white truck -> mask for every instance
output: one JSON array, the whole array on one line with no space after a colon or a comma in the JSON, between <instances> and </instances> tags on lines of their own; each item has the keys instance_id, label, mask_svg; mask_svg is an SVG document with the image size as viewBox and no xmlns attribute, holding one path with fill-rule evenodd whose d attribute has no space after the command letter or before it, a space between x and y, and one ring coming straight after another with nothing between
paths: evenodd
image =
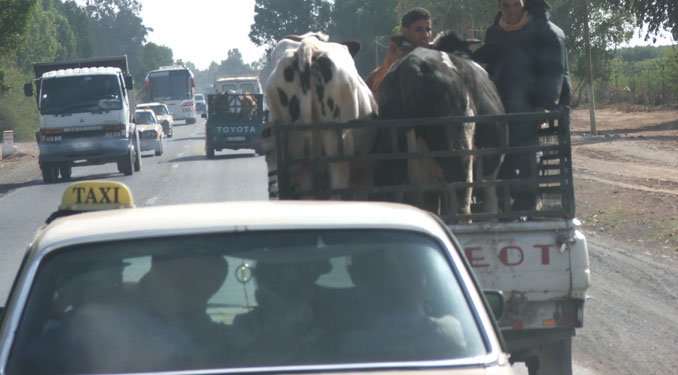
<instances>
[{"instance_id":1,"label":"white truck","mask_svg":"<svg viewBox=\"0 0 678 375\"><path fill-rule=\"evenodd\" d=\"M133 112L130 105L133 86L132 76L128 74L127 56L114 57L48 62L34 64L35 80L24 85L25 96L35 96L39 115L39 128L36 132L36 139L40 150L39 161L43 179L47 183L56 182L60 176L66 179L70 178L74 166L117 163L118 171L128 176L141 169L141 159L139 149L139 137L132 119Z\"/></svg>"},{"instance_id":2,"label":"white truck","mask_svg":"<svg viewBox=\"0 0 678 375\"><path fill-rule=\"evenodd\" d=\"M384 193L402 193L390 195L403 197L406 193L438 191L452 187L461 188L494 186L505 201L498 214L445 215L441 217L461 243L468 262L485 290L502 290L506 303L503 315L497 318L513 362L525 362L530 374L572 374L571 340L576 328L583 327L583 308L590 277L587 243L575 214L569 122L569 108L559 112L494 116L477 116L475 120L494 120L498 117L519 117L546 122L540 130L540 145L531 147L491 149L410 153L376 153L365 155L344 155L340 144L340 156L293 158L286 147L294 132L311 132L313 141L307 148L318 151L321 132L330 130L340 135L345 129L372 126L391 132L394 143L399 129L417 126L452 126L475 119L459 117L398 120L363 120L342 124L314 124L306 125L268 124L262 129L269 160L269 191L272 199L320 199L340 196L350 200L359 195L370 200L383 200ZM373 177L368 187L341 189L330 189L324 172L330 163L347 162L368 166L373 176L374 168L383 160L406 160L430 158L459 157L474 154L478 157L492 153L507 153L529 152L536 156L538 174L519 180L502 180L467 183L447 181L420 185L403 185L375 186ZM515 186L537 183L543 208L533 211L512 211L510 205L510 190ZM301 192L291 184L291 172L310 169L315 171L314 188Z\"/></svg>"}]
</instances>

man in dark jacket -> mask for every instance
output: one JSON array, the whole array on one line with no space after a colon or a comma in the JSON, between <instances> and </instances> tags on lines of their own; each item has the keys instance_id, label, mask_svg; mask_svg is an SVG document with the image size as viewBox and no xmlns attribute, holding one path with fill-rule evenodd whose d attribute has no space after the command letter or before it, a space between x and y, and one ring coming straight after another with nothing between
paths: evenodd
<instances>
[{"instance_id":1,"label":"man in dark jacket","mask_svg":"<svg viewBox=\"0 0 678 375\"><path fill-rule=\"evenodd\" d=\"M548 20L547 6L544 0L498 0L499 13L494 24L487 29L484 46L473 54L474 59L486 65L491 78L495 83L507 113L550 111L570 104L570 87L565 40L565 35L561 29ZM526 178L538 172L534 169L536 158L535 153L507 154L500 174L501 178ZM510 121L509 126L509 142L511 146L532 146L538 144L538 123L522 121ZM515 187L512 192L514 210L531 210L539 208L537 185Z\"/></svg>"}]
</instances>

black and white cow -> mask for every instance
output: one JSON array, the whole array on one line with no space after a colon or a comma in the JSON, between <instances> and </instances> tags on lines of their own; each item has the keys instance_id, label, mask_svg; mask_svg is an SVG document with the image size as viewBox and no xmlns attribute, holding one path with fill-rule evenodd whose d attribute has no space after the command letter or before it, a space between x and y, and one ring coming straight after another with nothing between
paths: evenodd
<instances>
[{"instance_id":1,"label":"black and white cow","mask_svg":"<svg viewBox=\"0 0 678 375\"><path fill-rule=\"evenodd\" d=\"M371 117L377 110L376 102L371 91L357 72L352 54L357 53L355 44L343 44L328 42L312 33L305 36L299 41L281 41L274 49L279 56L274 69L267 82L265 92L271 121L288 124L342 123L357 119ZM344 132L340 141L335 131L328 130L321 133L321 147L312 147L312 132L294 132L294 136L290 136L287 146L290 157L297 158L307 158L333 156L339 155L338 144L342 141L345 154L368 153L373 143L373 136L357 136L357 131ZM292 190L307 191L313 189L314 171L310 166L297 165L290 171ZM329 188L345 188L349 187L350 169L349 163L331 163L328 168Z\"/></svg>"},{"instance_id":2,"label":"black and white cow","mask_svg":"<svg viewBox=\"0 0 678 375\"><path fill-rule=\"evenodd\" d=\"M468 44L449 32L438 37L433 44L433 49L417 48L395 63L385 77L377 93L381 119L396 119L504 114L504 110L496 89L483 68L468 58L470 54ZM471 155L455 157L384 162L375 173L375 181L382 185L443 183L448 182L474 182L495 180L503 158L500 153L476 158ZM501 148L507 144L507 129L504 120L485 123L465 123L454 126L418 126L414 130L404 129L399 136L399 151L419 152L448 150L470 150L478 148ZM459 190L452 189L409 196L409 202L441 214L457 213L470 214L473 200L479 201L479 212L498 212L498 202L495 188L486 188L474 191L470 187ZM390 145L388 135L381 133L377 141L376 152L388 152Z\"/></svg>"}]
</instances>

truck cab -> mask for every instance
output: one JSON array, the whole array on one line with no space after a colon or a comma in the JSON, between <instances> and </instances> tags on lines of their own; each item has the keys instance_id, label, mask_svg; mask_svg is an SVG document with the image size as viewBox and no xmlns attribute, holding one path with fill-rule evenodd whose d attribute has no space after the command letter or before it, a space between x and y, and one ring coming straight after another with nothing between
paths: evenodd
<instances>
[{"instance_id":1,"label":"truck cab","mask_svg":"<svg viewBox=\"0 0 678 375\"><path fill-rule=\"evenodd\" d=\"M131 119L130 97L133 86L132 78L126 74L127 70L126 57L106 59L93 59L64 62L57 62L34 64L36 102L39 113L39 128L36 132L36 140L40 150L39 161L43 179L46 183L55 182L59 176L66 179L70 178L73 166L102 164L116 162L119 171L127 176L141 169L138 134ZM33 84L29 83L24 86L25 96L33 96Z\"/></svg>"}]
</instances>

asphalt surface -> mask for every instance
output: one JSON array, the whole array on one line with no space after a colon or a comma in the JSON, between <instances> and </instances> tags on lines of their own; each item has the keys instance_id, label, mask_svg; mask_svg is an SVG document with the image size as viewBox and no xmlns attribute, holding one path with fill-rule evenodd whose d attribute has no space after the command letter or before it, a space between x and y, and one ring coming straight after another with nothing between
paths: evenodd
<instances>
[{"instance_id":1,"label":"asphalt surface","mask_svg":"<svg viewBox=\"0 0 678 375\"><path fill-rule=\"evenodd\" d=\"M164 155L157 157L151 152L144 154L142 170L131 176L124 176L118 172L115 164L74 168L72 179L54 184L44 184L37 171L37 161L32 161L25 182L9 186L0 185L0 306L4 304L23 254L36 231L57 207L65 187L73 181L96 178L112 179L123 182L132 189L137 206L146 206L239 200L268 200L266 164L263 157L255 156L252 150L225 151L217 153L216 159L207 159L204 150L204 119L199 119L197 124L189 125L180 124L175 127L174 138L166 140ZM591 258L592 282L585 308L585 325L573 340L574 373L578 375L610 374L678 374L678 358L674 353L678 341L678 266L648 249L630 248L625 244L587 234ZM523 365L515 364L516 374L528 374Z\"/></svg>"}]
</instances>

